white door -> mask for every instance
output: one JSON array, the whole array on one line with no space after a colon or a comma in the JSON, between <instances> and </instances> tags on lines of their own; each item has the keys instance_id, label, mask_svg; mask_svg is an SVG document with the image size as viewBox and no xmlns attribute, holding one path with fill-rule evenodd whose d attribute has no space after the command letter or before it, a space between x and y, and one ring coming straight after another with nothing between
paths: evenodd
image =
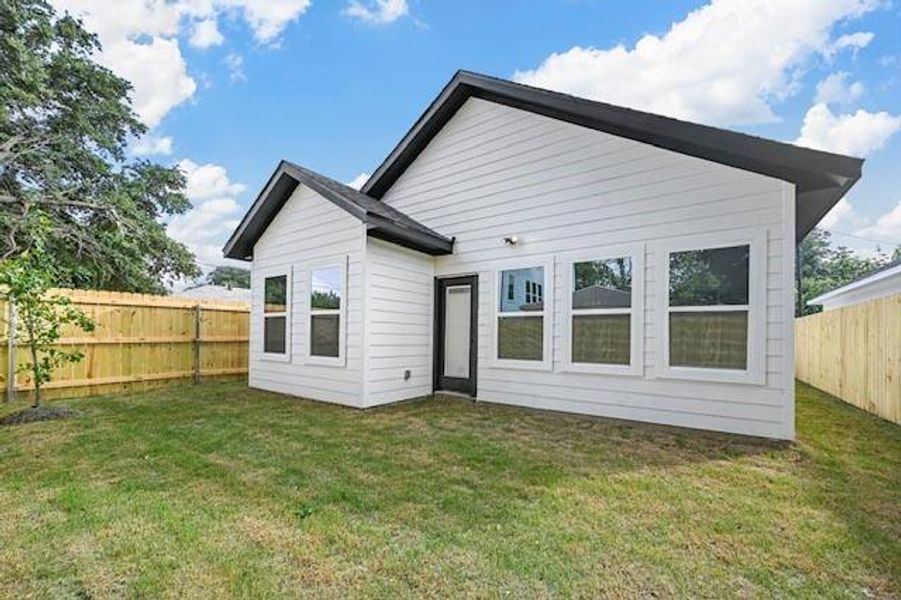
<instances>
[{"instance_id":1,"label":"white door","mask_svg":"<svg viewBox=\"0 0 901 600\"><path fill-rule=\"evenodd\" d=\"M466 379L470 379L470 359L471 299L472 289L470 285L453 285L445 288L444 358L444 376L448 377Z\"/></svg>"}]
</instances>

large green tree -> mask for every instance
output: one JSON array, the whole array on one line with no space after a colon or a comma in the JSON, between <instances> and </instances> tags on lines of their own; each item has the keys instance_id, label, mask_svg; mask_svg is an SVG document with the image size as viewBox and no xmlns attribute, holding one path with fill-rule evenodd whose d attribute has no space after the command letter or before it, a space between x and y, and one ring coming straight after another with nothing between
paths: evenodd
<instances>
[{"instance_id":1,"label":"large green tree","mask_svg":"<svg viewBox=\"0 0 901 600\"><path fill-rule=\"evenodd\" d=\"M830 233L820 229L813 229L798 247L798 288L796 310L797 316L818 312L819 308L807 306L806 302L812 298L848 283L886 264L890 259L879 250L874 256L862 256L843 246L833 246ZM894 250L894 258L901 258L901 247Z\"/></svg>"},{"instance_id":2,"label":"large green tree","mask_svg":"<svg viewBox=\"0 0 901 600\"><path fill-rule=\"evenodd\" d=\"M45 0L0 0L0 258L14 258L41 242L55 259L57 285L143 292L161 292L167 280L198 275L193 255L180 243L168 237L162 219L186 212L191 206L184 194L185 177L176 167L166 167L143 160L128 160L125 152L128 141L146 131L129 104L130 84L93 61L100 48L96 37L86 31L79 20L67 15L57 15ZM50 227L35 227L39 221Z\"/></svg>"},{"instance_id":3,"label":"large green tree","mask_svg":"<svg viewBox=\"0 0 901 600\"><path fill-rule=\"evenodd\" d=\"M213 285L241 288L251 288L251 275L250 270L239 267L229 266L217 266L207 274L207 283Z\"/></svg>"}]
</instances>

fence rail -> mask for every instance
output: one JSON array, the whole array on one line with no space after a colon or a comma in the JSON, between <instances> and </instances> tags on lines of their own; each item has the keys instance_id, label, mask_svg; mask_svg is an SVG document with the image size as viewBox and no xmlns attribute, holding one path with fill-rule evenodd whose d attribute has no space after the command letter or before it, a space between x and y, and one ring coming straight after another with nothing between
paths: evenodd
<instances>
[{"instance_id":1,"label":"fence rail","mask_svg":"<svg viewBox=\"0 0 901 600\"><path fill-rule=\"evenodd\" d=\"M82 362L64 365L55 372L51 382L45 385L48 397L83 396L159 386L171 380L242 374L247 372L247 354L250 305L242 302L216 301L115 292L60 289L55 291L66 296L96 323L95 331L86 333L74 327L65 327L58 344L70 349L79 349L84 355ZM0 345L0 378L8 396L30 392L34 387L29 374L14 375L14 365L26 361L26 348L14 347L9 337L10 311L6 303L0 299L3 341Z\"/></svg>"},{"instance_id":2,"label":"fence rail","mask_svg":"<svg viewBox=\"0 0 901 600\"><path fill-rule=\"evenodd\" d=\"M798 318L795 323L795 360L796 376L801 380L862 409L901 425L901 294Z\"/></svg>"}]
</instances>

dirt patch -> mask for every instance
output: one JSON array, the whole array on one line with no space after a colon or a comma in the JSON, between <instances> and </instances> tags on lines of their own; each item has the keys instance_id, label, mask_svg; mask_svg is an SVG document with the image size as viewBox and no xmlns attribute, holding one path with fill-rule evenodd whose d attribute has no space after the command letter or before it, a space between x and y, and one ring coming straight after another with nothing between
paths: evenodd
<instances>
[{"instance_id":1,"label":"dirt patch","mask_svg":"<svg viewBox=\"0 0 901 600\"><path fill-rule=\"evenodd\" d=\"M79 412L64 406L41 406L37 407L32 407L19 411L10 414L0 418L0 426L16 425L44 421L74 418L79 416Z\"/></svg>"}]
</instances>

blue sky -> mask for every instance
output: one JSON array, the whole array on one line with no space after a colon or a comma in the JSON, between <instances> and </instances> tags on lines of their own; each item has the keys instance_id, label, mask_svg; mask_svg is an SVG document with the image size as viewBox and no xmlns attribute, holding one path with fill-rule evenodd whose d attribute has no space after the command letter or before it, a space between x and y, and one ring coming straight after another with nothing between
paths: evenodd
<instances>
[{"instance_id":1,"label":"blue sky","mask_svg":"<svg viewBox=\"0 0 901 600\"><path fill-rule=\"evenodd\" d=\"M287 158L345 182L372 172L456 70L462 68L773 138L867 157L864 178L825 223L842 243L870 253L879 239L887 249L901 240L901 6L882 0L715 0L711 2L566 0L518 2L500 1L358 0L169 0L53 0L58 7L81 15L106 46L100 60L134 83L135 107L152 132L133 144L133 151L164 163L179 162L189 175L189 192L196 209L171 223L171 234L189 244L204 265L218 262L221 245L280 159Z\"/></svg>"}]
</instances>

